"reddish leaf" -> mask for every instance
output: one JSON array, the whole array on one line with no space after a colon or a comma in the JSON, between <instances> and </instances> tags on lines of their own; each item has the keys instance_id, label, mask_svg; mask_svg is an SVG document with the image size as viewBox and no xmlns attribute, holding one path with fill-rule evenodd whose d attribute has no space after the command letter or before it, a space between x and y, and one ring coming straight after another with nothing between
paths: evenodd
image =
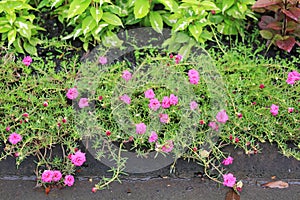
<instances>
[{"instance_id":1,"label":"reddish leaf","mask_svg":"<svg viewBox=\"0 0 300 200\"><path fill-rule=\"evenodd\" d=\"M280 188L280 189L289 187L289 184L283 181L272 181L274 182L269 182L262 185L263 187L274 188Z\"/></svg>"},{"instance_id":2,"label":"reddish leaf","mask_svg":"<svg viewBox=\"0 0 300 200\"><path fill-rule=\"evenodd\" d=\"M292 19L296 21L298 20L298 17L294 15L291 11L284 9L282 9L282 12L287 16Z\"/></svg>"},{"instance_id":3,"label":"reddish leaf","mask_svg":"<svg viewBox=\"0 0 300 200\"><path fill-rule=\"evenodd\" d=\"M282 0L258 0L252 7L253 9L260 8L266 8L268 6L274 5L282 2Z\"/></svg>"},{"instance_id":4,"label":"reddish leaf","mask_svg":"<svg viewBox=\"0 0 300 200\"><path fill-rule=\"evenodd\" d=\"M292 7L288 10L298 19L296 21L300 20L300 8L294 7Z\"/></svg>"},{"instance_id":5,"label":"reddish leaf","mask_svg":"<svg viewBox=\"0 0 300 200\"><path fill-rule=\"evenodd\" d=\"M296 43L299 47L300 46L300 42L296 41Z\"/></svg>"},{"instance_id":6,"label":"reddish leaf","mask_svg":"<svg viewBox=\"0 0 300 200\"><path fill-rule=\"evenodd\" d=\"M284 51L290 52L295 44L296 42L294 37L289 37L286 39L282 40L278 40L276 41L276 45L281 49L286 50Z\"/></svg>"},{"instance_id":7,"label":"reddish leaf","mask_svg":"<svg viewBox=\"0 0 300 200\"><path fill-rule=\"evenodd\" d=\"M276 21L276 19L272 18L274 17L264 15L264 16L261 17L261 21L259 23L259 27L262 29L267 29L267 25L271 23Z\"/></svg>"},{"instance_id":8,"label":"reddish leaf","mask_svg":"<svg viewBox=\"0 0 300 200\"><path fill-rule=\"evenodd\" d=\"M48 195L51 189L49 186L45 188L45 194Z\"/></svg>"},{"instance_id":9,"label":"reddish leaf","mask_svg":"<svg viewBox=\"0 0 300 200\"><path fill-rule=\"evenodd\" d=\"M269 23L266 27L274 30L278 30L278 31L282 30L282 23L280 22L271 22L273 23Z\"/></svg>"},{"instance_id":10,"label":"reddish leaf","mask_svg":"<svg viewBox=\"0 0 300 200\"><path fill-rule=\"evenodd\" d=\"M240 200L240 196L232 189L230 190L226 193L226 195L225 200Z\"/></svg>"}]
</instances>

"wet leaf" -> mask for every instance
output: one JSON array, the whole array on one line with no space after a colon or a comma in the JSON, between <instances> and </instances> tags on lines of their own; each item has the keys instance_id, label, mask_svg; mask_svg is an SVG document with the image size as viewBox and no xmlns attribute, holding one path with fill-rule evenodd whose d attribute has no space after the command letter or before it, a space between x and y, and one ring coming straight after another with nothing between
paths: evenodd
<instances>
[{"instance_id":1,"label":"wet leaf","mask_svg":"<svg viewBox=\"0 0 300 200\"><path fill-rule=\"evenodd\" d=\"M225 200L240 200L240 196L232 189L230 190L226 193L226 195Z\"/></svg>"},{"instance_id":2,"label":"wet leaf","mask_svg":"<svg viewBox=\"0 0 300 200\"><path fill-rule=\"evenodd\" d=\"M271 181L273 182L269 182L262 185L263 187L274 188L285 188L289 187L289 184L287 182L281 181Z\"/></svg>"}]
</instances>

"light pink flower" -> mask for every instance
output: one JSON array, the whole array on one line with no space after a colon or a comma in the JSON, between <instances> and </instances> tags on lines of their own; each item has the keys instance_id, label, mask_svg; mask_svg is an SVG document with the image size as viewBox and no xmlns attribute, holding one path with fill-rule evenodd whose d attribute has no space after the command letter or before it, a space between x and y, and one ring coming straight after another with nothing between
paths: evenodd
<instances>
[{"instance_id":1,"label":"light pink flower","mask_svg":"<svg viewBox=\"0 0 300 200\"><path fill-rule=\"evenodd\" d=\"M152 131L150 136L149 137L148 141L150 142L148 143L156 142L158 140L158 136L156 132Z\"/></svg>"},{"instance_id":2,"label":"light pink flower","mask_svg":"<svg viewBox=\"0 0 300 200\"><path fill-rule=\"evenodd\" d=\"M152 89L148 89L148 90L144 92L145 96L145 98L152 99L155 97L155 94L153 90Z\"/></svg>"},{"instance_id":3,"label":"light pink flower","mask_svg":"<svg viewBox=\"0 0 300 200\"><path fill-rule=\"evenodd\" d=\"M216 122L209 122L208 126L212 128L213 130L218 131L219 128Z\"/></svg>"},{"instance_id":4,"label":"light pink flower","mask_svg":"<svg viewBox=\"0 0 300 200\"><path fill-rule=\"evenodd\" d=\"M80 108L88 107L89 105L88 99L86 98L80 98L79 103L78 104Z\"/></svg>"},{"instance_id":5,"label":"light pink flower","mask_svg":"<svg viewBox=\"0 0 300 200\"><path fill-rule=\"evenodd\" d=\"M169 97L165 96L164 95L162 102L162 106L161 104L162 108L164 108L165 109L170 107L171 105Z\"/></svg>"},{"instance_id":6,"label":"light pink flower","mask_svg":"<svg viewBox=\"0 0 300 200\"><path fill-rule=\"evenodd\" d=\"M193 102L190 102L190 110L193 110L197 109L198 105L195 101L191 101Z\"/></svg>"},{"instance_id":7,"label":"light pink flower","mask_svg":"<svg viewBox=\"0 0 300 200\"><path fill-rule=\"evenodd\" d=\"M223 175L223 181L224 179L223 184L223 185L228 187L232 187L234 186L236 182L236 178L234 177L232 173L227 174Z\"/></svg>"},{"instance_id":8,"label":"light pink flower","mask_svg":"<svg viewBox=\"0 0 300 200\"><path fill-rule=\"evenodd\" d=\"M234 157L229 156L223 160L222 163L224 165L228 165L232 164L234 159L232 158Z\"/></svg>"},{"instance_id":9,"label":"light pink flower","mask_svg":"<svg viewBox=\"0 0 300 200\"><path fill-rule=\"evenodd\" d=\"M55 182L59 181L62 177L62 175L60 171L58 170L54 170L53 173L52 180Z\"/></svg>"},{"instance_id":10,"label":"light pink flower","mask_svg":"<svg viewBox=\"0 0 300 200\"><path fill-rule=\"evenodd\" d=\"M274 104L272 104L270 108L270 111L273 116L276 116L278 114L279 106L278 106Z\"/></svg>"},{"instance_id":11,"label":"light pink flower","mask_svg":"<svg viewBox=\"0 0 300 200\"><path fill-rule=\"evenodd\" d=\"M8 132L9 130L10 132L10 126L7 126L5 130Z\"/></svg>"},{"instance_id":12,"label":"light pink flower","mask_svg":"<svg viewBox=\"0 0 300 200\"><path fill-rule=\"evenodd\" d=\"M64 180L64 184L70 187L71 186L74 184L74 177L71 175L66 175Z\"/></svg>"},{"instance_id":13,"label":"light pink flower","mask_svg":"<svg viewBox=\"0 0 300 200\"><path fill-rule=\"evenodd\" d=\"M191 69L190 71L189 69L188 76L189 78L189 82L192 84L198 84L199 80L199 74L197 70L193 69Z\"/></svg>"},{"instance_id":14,"label":"light pink flower","mask_svg":"<svg viewBox=\"0 0 300 200\"><path fill-rule=\"evenodd\" d=\"M68 98L72 100L77 98L78 97L78 93L77 88L70 88L67 93L66 95L67 97Z\"/></svg>"},{"instance_id":15,"label":"light pink flower","mask_svg":"<svg viewBox=\"0 0 300 200\"><path fill-rule=\"evenodd\" d=\"M99 63L103 65L107 63L107 58L103 56L102 56L100 57L99 58Z\"/></svg>"},{"instance_id":16,"label":"light pink flower","mask_svg":"<svg viewBox=\"0 0 300 200\"><path fill-rule=\"evenodd\" d=\"M33 59L29 56L26 56L22 61L25 66L29 66L31 64L32 60Z\"/></svg>"},{"instance_id":17,"label":"light pink flower","mask_svg":"<svg viewBox=\"0 0 300 200\"><path fill-rule=\"evenodd\" d=\"M221 111L217 113L216 118L218 122L222 123L226 123L228 120L229 119L227 114L225 110L221 110Z\"/></svg>"},{"instance_id":18,"label":"light pink flower","mask_svg":"<svg viewBox=\"0 0 300 200\"><path fill-rule=\"evenodd\" d=\"M169 101L170 99L170 105L177 105L178 101L178 97L173 94L170 94Z\"/></svg>"},{"instance_id":19,"label":"light pink flower","mask_svg":"<svg viewBox=\"0 0 300 200\"><path fill-rule=\"evenodd\" d=\"M132 74L127 70L125 70L124 72L123 70L122 77L125 81L129 81L132 77Z\"/></svg>"},{"instance_id":20,"label":"light pink flower","mask_svg":"<svg viewBox=\"0 0 300 200\"><path fill-rule=\"evenodd\" d=\"M167 143L162 146L162 151L166 153L171 152L173 148L174 147L173 142L172 140L168 140L165 142Z\"/></svg>"},{"instance_id":21,"label":"light pink flower","mask_svg":"<svg viewBox=\"0 0 300 200\"><path fill-rule=\"evenodd\" d=\"M51 182L53 177L53 171L49 170L45 170L42 174L41 179L43 182Z\"/></svg>"},{"instance_id":22,"label":"light pink flower","mask_svg":"<svg viewBox=\"0 0 300 200\"><path fill-rule=\"evenodd\" d=\"M178 64L182 59L183 58L182 55L178 54L177 54L175 58L175 63Z\"/></svg>"},{"instance_id":23,"label":"light pink flower","mask_svg":"<svg viewBox=\"0 0 300 200\"><path fill-rule=\"evenodd\" d=\"M295 84L296 81L300 80L300 73L298 73L298 72L294 70L294 71L288 73L288 77L286 81L287 83L292 85Z\"/></svg>"},{"instance_id":24,"label":"light pink flower","mask_svg":"<svg viewBox=\"0 0 300 200\"><path fill-rule=\"evenodd\" d=\"M293 107L289 107L288 109L288 113L292 113L294 110L294 108Z\"/></svg>"},{"instance_id":25,"label":"light pink flower","mask_svg":"<svg viewBox=\"0 0 300 200\"><path fill-rule=\"evenodd\" d=\"M76 166L80 166L86 161L86 157L84 152L83 154L80 150L78 151L73 155L71 155L71 162Z\"/></svg>"},{"instance_id":26,"label":"light pink flower","mask_svg":"<svg viewBox=\"0 0 300 200\"><path fill-rule=\"evenodd\" d=\"M136 124L136 133L139 134L144 134L146 132L146 128L147 128L145 124L143 123L138 123L140 124Z\"/></svg>"},{"instance_id":27,"label":"light pink flower","mask_svg":"<svg viewBox=\"0 0 300 200\"><path fill-rule=\"evenodd\" d=\"M169 118L168 114L161 114L159 115L160 119L160 122L163 123L169 123L170 122L170 118Z\"/></svg>"},{"instance_id":28,"label":"light pink flower","mask_svg":"<svg viewBox=\"0 0 300 200\"><path fill-rule=\"evenodd\" d=\"M10 134L9 139L8 137L8 141L12 144L16 144L22 140L22 136L21 135L16 133L15 131L14 133Z\"/></svg>"},{"instance_id":29,"label":"light pink flower","mask_svg":"<svg viewBox=\"0 0 300 200\"><path fill-rule=\"evenodd\" d=\"M124 94L124 95L120 97L120 100L127 104L130 104L131 102L131 98L126 94Z\"/></svg>"},{"instance_id":30,"label":"light pink flower","mask_svg":"<svg viewBox=\"0 0 300 200\"><path fill-rule=\"evenodd\" d=\"M151 101L150 102L148 106L149 106L149 108L155 111L159 109L161 105L158 99L154 98L149 100Z\"/></svg>"}]
</instances>

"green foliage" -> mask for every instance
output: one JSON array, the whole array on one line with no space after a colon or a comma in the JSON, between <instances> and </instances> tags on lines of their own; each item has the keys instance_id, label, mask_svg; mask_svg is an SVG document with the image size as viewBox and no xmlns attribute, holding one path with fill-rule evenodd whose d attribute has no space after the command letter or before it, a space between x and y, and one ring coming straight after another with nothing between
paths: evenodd
<instances>
[{"instance_id":1,"label":"green foliage","mask_svg":"<svg viewBox=\"0 0 300 200\"><path fill-rule=\"evenodd\" d=\"M24 50L28 53L33 55L37 55L37 51L36 46L42 42L36 37L39 31L46 30L34 24L35 17L36 16L29 11L38 11L28 4L26 0L4 0L0 2L0 33L2 34L1 41L7 42L7 46L10 47L12 44L18 53L25 53Z\"/></svg>"},{"instance_id":2,"label":"green foliage","mask_svg":"<svg viewBox=\"0 0 300 200\"><path fill-rule=\"evenodd\" d=\"M252 6L253 10L262 13L261 20L259 23L259 26L261 29L260 33L262 37L268 41L267 45L269 46L274 45L288 52L290 52L295 45L296 44L300 46L300 42L298 41L300 37L300 7L299 9L300 1L298 0L278 0L274 1L264 0L259 0Z\"/></svg>"}]
</instances>

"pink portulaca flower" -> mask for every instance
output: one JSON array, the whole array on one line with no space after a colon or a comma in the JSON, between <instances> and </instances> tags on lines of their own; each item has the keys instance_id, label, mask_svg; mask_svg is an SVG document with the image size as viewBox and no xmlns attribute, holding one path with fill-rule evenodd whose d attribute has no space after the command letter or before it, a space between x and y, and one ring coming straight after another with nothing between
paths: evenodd
<instances>
[{"instance_id":1,"label":"pink portulaca flower","mask_svg":"<svg viewBox=\"0 0 300 200\"><path fill-rule=\"evenodd\" d=\"M190 103L190 110L194 110L198 108L198 104L194 101L193 101L191 102Z\"/></svg>"},{"instance_id":2,"label":"pink portulaca flower","mask_svg":"<svg viewBox=\"0 0 300 200\"><path fill-rule=\"evenodd\" d=\"M71 186L74 184L74 180L75 181L73 176L71 175L66 175L64 180L64 184L70 187Z\"/></svg>"},{"instance_id":3,"label":"pink portulaca flower","mask_svg":"<svg viewBox=\"0 0 300 200\"><path fill-rule=\"evenodd\" d=\"M159 109L161 105L158 99L154 98L149 100L151 101L150 102L148 106L149 106L149 108L155 111Z\"/></svg>"},{"instance_id":4,"label":"pink portulaca flower","mask_svg":"<svg viewBox=\"0 0 300 200\"><path fill-rule=\"evenodd\" d=\"M234 177L232 173L227 174L223 175L223 181L224 179L223 184L223 185L229 187L233 187L235 185L236 181L236 177Z\"/></svg>"},{"instance_id":5,"label":"pink portulaca flower","mask_svg":"<svg viewBox=\"0 0 300 200\"><path fill-rule=\"evenodd\" d=\"M191 71L190 69L188 73L189 81L191 84L196 84L194 85L198 84L199 80L199 74L197 70L193 69L191 69Z\"/></svg>"},{"instance_id":6,"label":"pink portulaca flower","mask_svg":"<svg viewBox=\"0 0 300 200\"><path fill-rule=\"evenodd\" d=\"M175 58L175 63L178 64L180 64L178 63L182 60L183 56L179 54L177 54Z\"/></svg>"},{"instance_id":7,"label":"pink portulaca flower","mask_svg":"<svg viewBox=\"0 0 300 200\"><path fill-rule=\"evenodd\" d=\"M161 104L162 108L164 108L165 109L170 107L171 106L170 99L169 97L165 96L164 95L162 102L162 106Z\"/></svg>"},{"instance_id":8,"label":"pink portulaca flower","mask_svg":"<svg viewBox=\"0 0 300 200\"><path fill-rule=\"evenodd\" d=\"M208 126L212 128L214 131L218 131L219 129L219 128L216 122L209 122Z\"/></svg>"},{"instance_id":9,"label":"pink portulaca flower","mask_svg":"<svg viewBox=\"0 0 300 200\"><path fill-rule=\"evenodd\" d=\"M138 123L140 124L136 124L136 133L139 134L144 134L146 132L146 128L147 128L145 124L143 123Z\"/></svg>"},{"instance_id":10,"label":"pink portulaca flower","mask_svg":"<svg viewBox=\"0 0 300 200\"><path fill-rule=\"evenodd\" d=\"M170 102L170 105L177 105L178 103L178 97L173 94L171 94L169 98Z\"/></svg>"},{"instance_id":11,"label":"pink portulaca flower","mask_svg":"<svg viewBox=\"0 0 300 200\"><path fill-rule=\"evenodd\" d=\"M166 153L168 153L172 151L173 147L174 147L173 142L172 140L168 140L167 139L166 144L163 145L161 150Z\"/></svg>"},{"instance_id":12,"label":"pink portulaca flower","mask_svg":"<svg viewBox=\"0 0 300 200\"><path fill-rule=\"evenodd\" d=\"M16 144L22 140L22 136L21 135L16 133L15 131L14 133L10 134L9 139L8 137L8 141L12 144Z\"/></svg>"},{"instance_id":13,"label":"pink portulaca flower","mask_svg":"<svg viewBox=\"0 0 300 200\"><path fill-rule=\"evenodd\" d=\"M221 110L221 111L217 113L216 118L218 122L222 123L226 123L228 120L229 119L227 114L225 110Z\"/></svg>"},{"instance_id":14,"label":"pink portulaca flower","mask_svg":"<svg viewBox=\"0 0 300 200\"><path fill-rule=\"evenodd\" d=\"M288 109L288 113L292 113L294 110L294 108L293 107L289 107Z\"/></svg>"},{"instance_id":15,"label":"pink portulaca flower","mask_svg":"<svg viewBox=\"0 0 300 200\"><path fill-rule=\"evenodd\" d=\"M300 73L298 73L298 72L294 70L294 71L288 73L288 77L286 81L287 83L291 85L295 84L296 81L300 80Z\"/></svg>"},{"instance_id":16,"label":"pink portulaca flower","mask_svg":"<svg viewBox=\"0 0 300 200\"><path fill-rule=\"evenodd\" d=\"M78 97L78 93L77 88L73 87L75 88L70 88L67 93L66 95L68 99L69 98L71 100L76 99Z\"/></svg>"},{"instance_id":17,"label":"pink portulaca flower","mask_svg":"<svg viewBox=\"0 0 300 200\"><path fill-rule=\"evenodd\" d=\"M125 70L124 72L123 70L122 77L125 81L129 81L132 77L132 74L127 70Z\"/></svg>"},{"instance_id":18,"label":"pink portulaca flower","mask_svg":"<svg viewBox=\"0 0 300 200\"><path fill-rule=\"evenodd\" d=\"M124 94L124 95L120 97L120 100L129 105L131 102L131 98L126 94Z\"/></svg>"},{"instance_id":19,"label":"pink portulaca flower","mask_svg":"<svg viewBox=\"0 0 300 200\"><path fill-rule=\"evenodd\" d=\"M84 152L83 154L80 150L78 151L73 155L71 155L71 162L76 166L80 166L86 161L86 157Z\"/></svg>"},{"instance_id":20,"label":"pink portulaca flower","mask_svg":"<svg viewBox=\"0 0 300 200\"><path fill-rule=\"evenodd\" d=\"M153 90L151 89L149 89L146 91L145 91L144 95L145 93L145 98L152 99L155 97L155 94Z\"/></svg>"},{"instance_id":21,"label":"pink portulaca flower","mask_svg":"<svg viewBox=\"0 0 300 200\"><path fill-rule=\"evenodd\" d=\"M80 108L88 107L89 105L88 99L86 98L80 98L79 103L78 104Z\"/></svg>"},{"instance_id":22,"label":"pink portulaca flower","mask_svg":"<svg viewBox=\"0 0 300 200\"><path fill-rule=\"evenodd\" d=\"M161 114L159 115L160 119L160 122L163 123L169 123L170 122L170 118L169 118L168 114Z\"/></svg>"},{"instance_id":23,"label":"pink portulaca flower","mask_svg":"<svg viewBox=\"0 0 300 200\"><path fill-rule=\"evenodd\" d=\"M158 140L158 136L156 132L152 131L150 136L149 137L148 141L150 142L148 143L152 143L157 141Z\"/></svg>"},{"instance_id":24,"label":"pink portulaca flower","mask_svg":"<svg viewBox=\"0 0 300 200\"><path fill-rule=\"evenodd\" d=\"M42 181L48 183L52 181L53 177L53 171L49 170L45 170L42 174L41 179Z\"/></svg>"},{"instance_id":25,"label":"pink portulaca flower","mask_svg":"<svg viewBox=\"0 0 300 200\"><path fill-rule=\"evenodd\" d=\"M279 110L279 106L278 106L274 104L272 104L270 108L270 111L273 116L276 116L277 115Z\"/></svg>"},{"instance_id":26,"label":"pink portulaca flower","mask_svg":"<svg viewBox=\"0 0 300 200\"><path fill-rule=\"evenodd\" d=\"M62 177L62 175L60 171L58 170L54 170L53 173L52 180L55 182L61 181L60 180Z\"/></svg>"},{"instance_id":27,"label":"pink portulaca flower","mask_svg":"<svg viewBox=\"0 0 300 200\"><path fill-rule=\"evenodd\" d=\"M29 66L31 64L32 60L33 59L29 56L26 56L22 61L25 66Z\"/></svg>"},{"instance_id":28,"label":"pink portulaca flower","mask_svg":"<svg viewBox=\"0 0 300 200\"><path fill-rule=\"evenodd\" d=\"M107 63L107 58L103 56L99 57L99 62L102 66L103 65Z\"/></svg>"},{"instance_id":29,"label":"pink portulaca flower","mask_svg":"<svg viewBox=\"0 0 300 200\"><path fill-rule=\"evenodd\" d=\"M222 164L227 166L228 165L232 164L234 159L232 158L234 157L229 156L223 160L222 163Z\"/></svg>"}]
</instances>

